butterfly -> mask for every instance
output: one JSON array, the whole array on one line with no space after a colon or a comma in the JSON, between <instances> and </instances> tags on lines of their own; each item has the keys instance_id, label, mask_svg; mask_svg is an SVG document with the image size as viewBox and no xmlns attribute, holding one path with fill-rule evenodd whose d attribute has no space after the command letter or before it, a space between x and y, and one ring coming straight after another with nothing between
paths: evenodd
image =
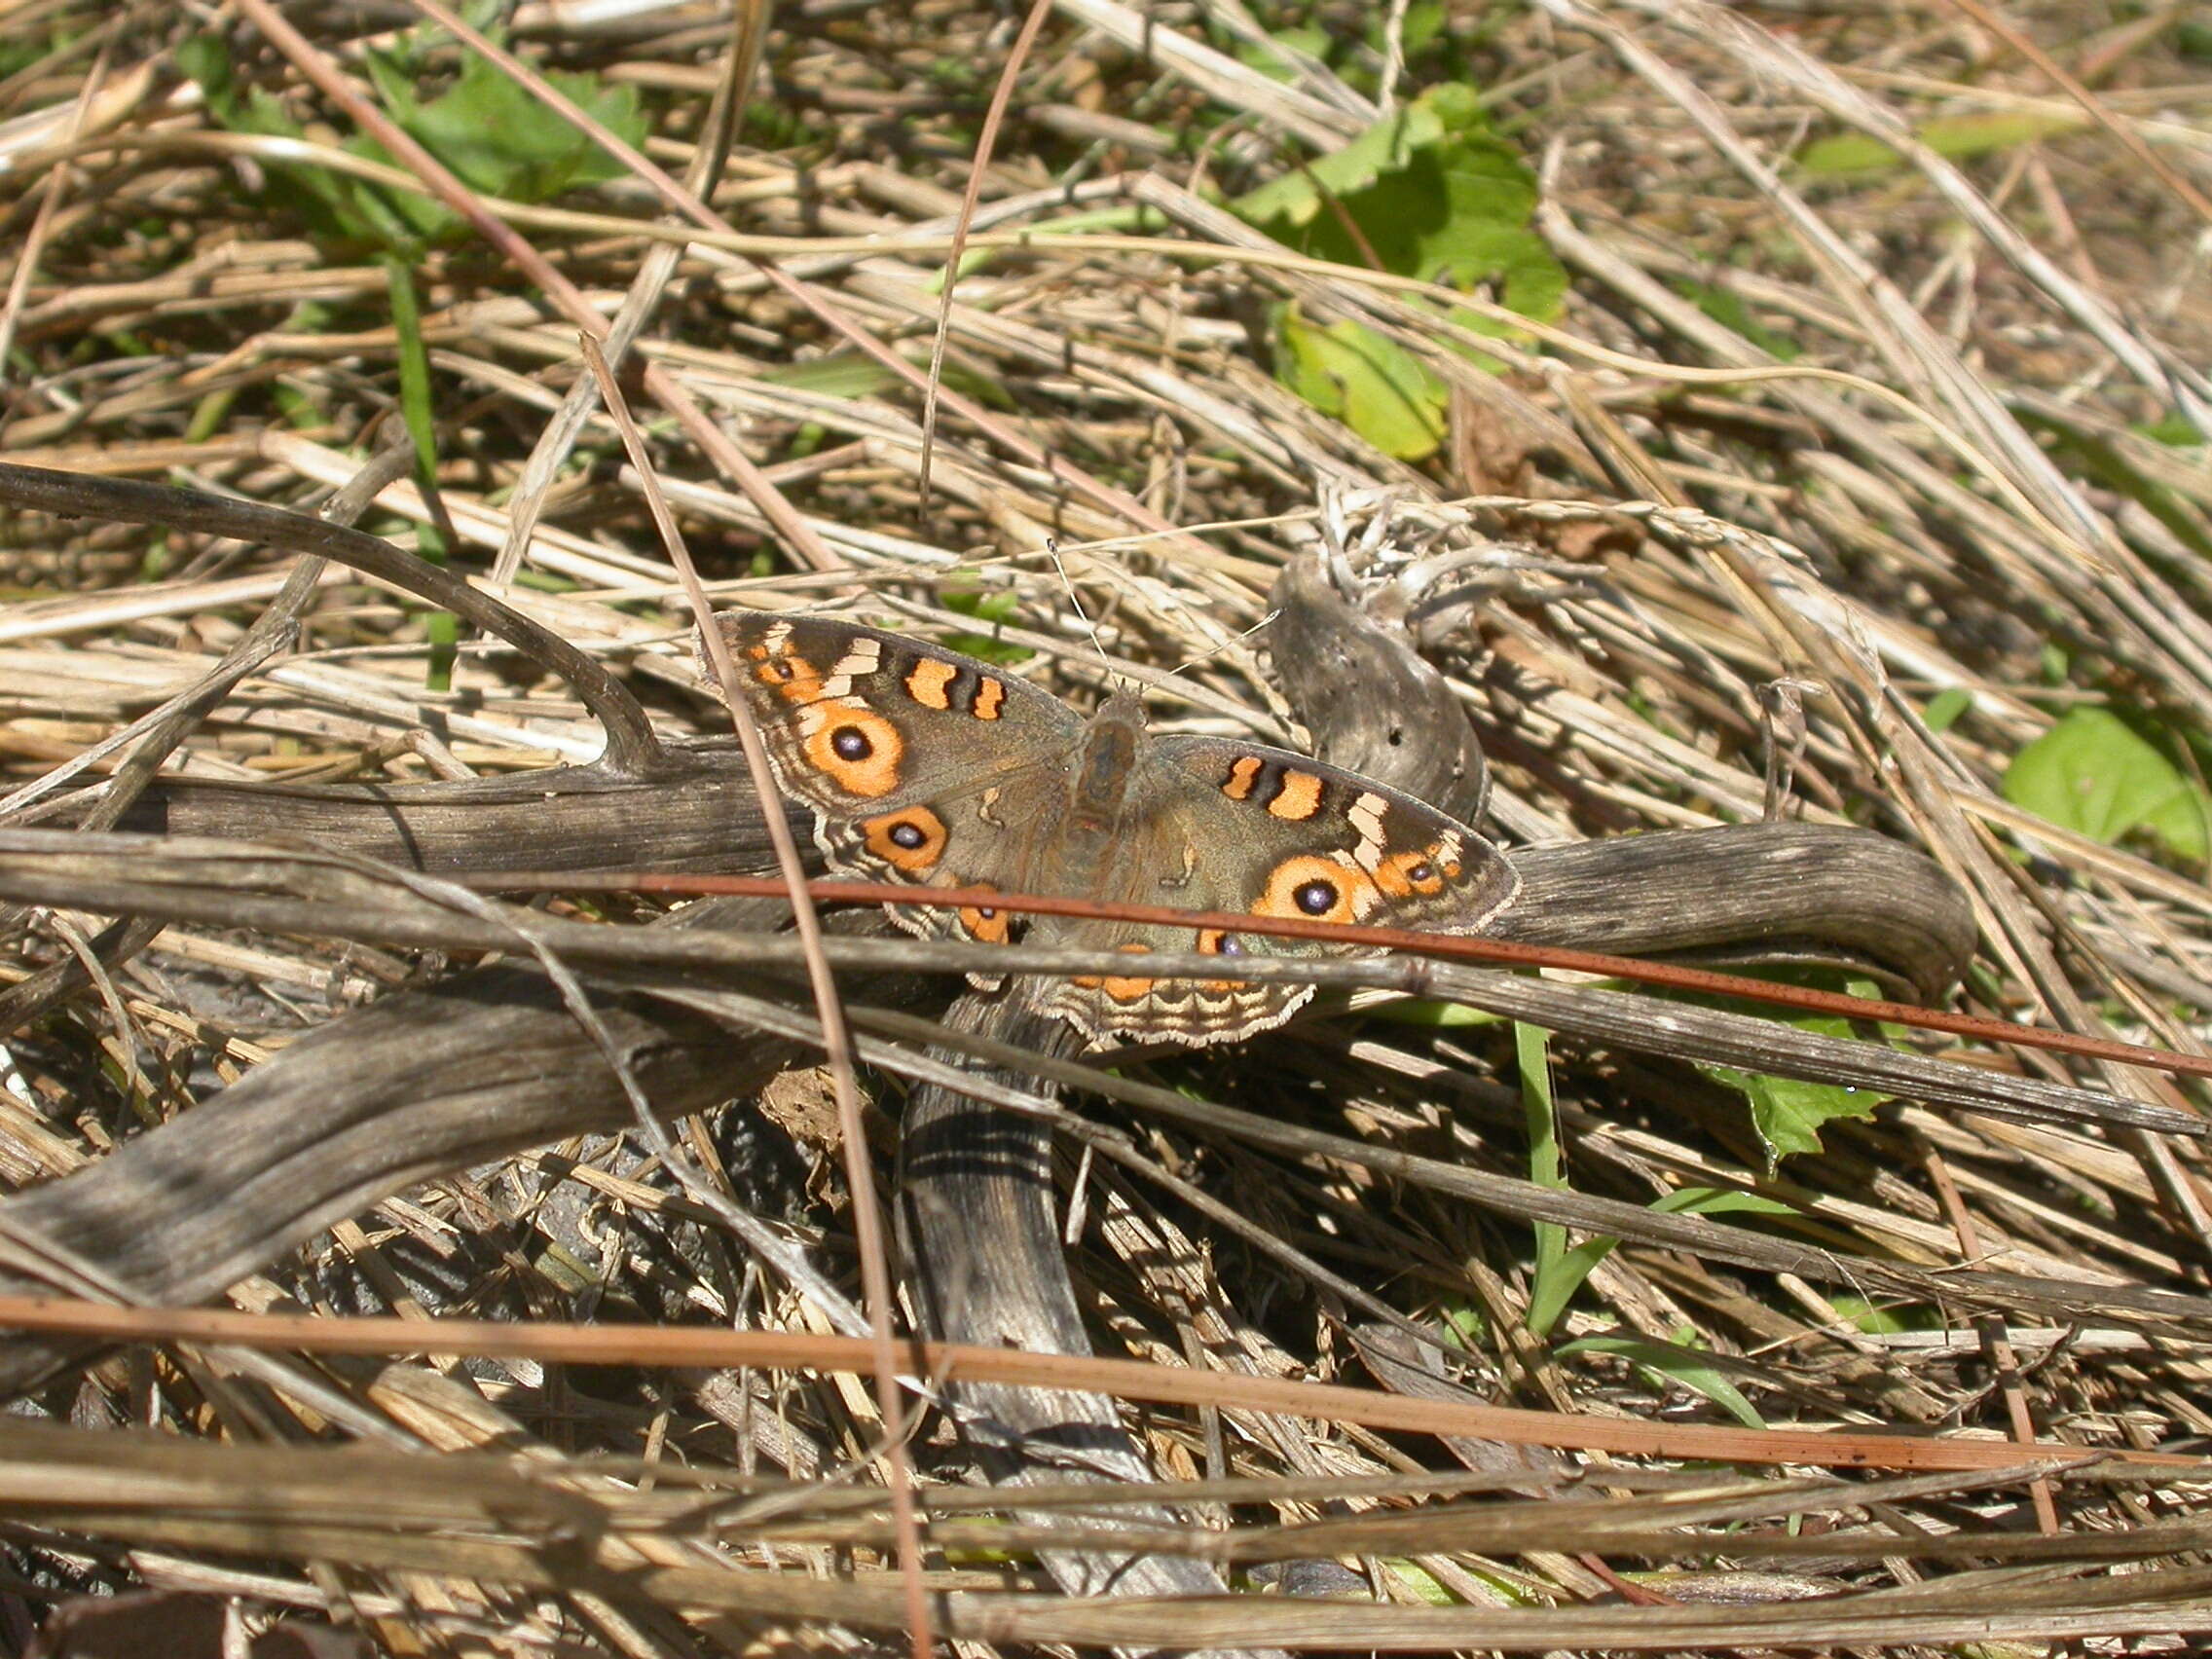
<instances>
[{"instance_id":1,"label":"butterfly","mask_svg":"<svg viewBox=\"0 0 2212 1659\"><path fill-rule=\"evenodd\" d=\"M1380 784L1289 752L1226 738L1150 733L1135 696L1117 691L1088 715L980 659L824 615L725 612L716 618L783 793L815 812L817 842L831 870L876 881L1464 934L1480 931L1514 899L1519 881L1498 847L1444 813ZM916 936L1002 943L1014 940L1129 956L1123 972L1021 980L1016 992L1042 1012L1069 1020L1093 1043L1162 1040L1194 1047L1234 1042L1281 1024L1314 994L1312 984L1151 977L1141 958L1161 950L1238 957L1374 955L1374 948L1224 929L1015 914L978 903L959 907L890 905L892 920Z\"/></svg>"}]
</instances>

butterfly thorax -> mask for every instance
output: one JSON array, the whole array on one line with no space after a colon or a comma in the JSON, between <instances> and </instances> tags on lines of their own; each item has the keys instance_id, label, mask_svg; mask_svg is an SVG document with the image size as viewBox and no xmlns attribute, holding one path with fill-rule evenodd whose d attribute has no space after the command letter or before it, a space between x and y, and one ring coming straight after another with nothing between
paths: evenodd
<instances>
[{"instance_id":1,"label":"butterfly thorax","mask_svg":"<svg viewBox=\"0 0 2212 1659\"><path fill-rule=\"evenodd\" d=\"M1127 818L1130 793L1139 773L1137 759L1148 740L1141 705L1126 692L1117 692L1101 705L1088 722L1067 780L1066 807L1056 868L1044 872L1056 891L1087 892L1109 866Z\"/></svg>"}]
</instances>

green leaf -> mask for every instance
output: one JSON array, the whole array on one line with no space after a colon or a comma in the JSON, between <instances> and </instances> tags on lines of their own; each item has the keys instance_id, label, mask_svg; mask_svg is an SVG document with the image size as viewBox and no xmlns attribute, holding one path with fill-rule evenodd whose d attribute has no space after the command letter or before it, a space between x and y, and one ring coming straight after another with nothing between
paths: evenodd
<instances>
[{"instance_id":1,"label":"green leaf","mask_svg":"<svg viewBox=\"0 0 2212 1659\"><path fill-rule=\"evenodd\" d=\"M2140 435L2166 446L2176 448L2204 448L2208 436L2186 417L2178 412L2169 412L2154 421L2141 424L2134 428Z\"/></svg>"},{"instance_id":2,"label":"green leaf","mask_svg":"<svg viewBox=\"0 0 2212 1659\"><path fill-rule=\"evenodd\" d=\"M1561 1253L1547 1270L1539 1241L1538 1270L1532 1281L1526 1325L1537 1335L1548 1334L1575 1293L1619 1240L1609 1235L1594 1235ZM1788 1204L1759 1195L1725 1189L1685 1186L1647 1206L1656 1213L1715 1214L1733 1212L1787 1215L1795 1213Z\"/></svg>"},{"instance_id":3,"label":"green leaf","mask_svg":"<svg viewBox=\"0 0 2212 1659\"><path fill-rule=\"evenodd\" d=\"M381 54L371 54L366 61L396 122L473 189L518 202L543 202L578 186L620 176L623 166L585 134L485 58L470 54L453 87L426 104L416 99L413 81ZM548 71L543 78L609 130L635 146L645 132L634 87L605 88L589 75Z\"/></svg>"},{"instance_id":4,"label":"green leaf","mask_svg":"<svg viewBox=\"0 0 2212 1659\"><path fill-rule=\"evenodd\" d=\"M1748 1427L1761 1430L1767 1426L1759 1413L1710 1358L1691 1348L1639 1338L1594 1336L1564 1345L1553 1351L1562 1357L1584 1352L1616 1354L1627 1358L1643 1370L1669 1378L1714 1402Z\"/></svg>"},{"instance_id":5,"label":"green leaf","mask_svg":"<svg viewBox=\"0 0 2212 1659\"><path fill-rule=\"evenodd\" d=\"M1487 129L1475 94L1465 86L1448 83L1398 109L1332 155L1321 157L1247 195L1234 205L1247 221L1314 257L1464 288L1486 281L1496 285L1501 303L1524 315L1543 319L1556 314L1566 290L1566 273L1529 223L1537 202L1537 183L1515 147Z\"/></svg>"},{"instance_id":6,"label":"green leaf","mask_svg":"<svg viewBox=\"0 0 2212 1659\"><path fill-rule=\"evenodd\" d=\"M1556 1108L1552 1089L1546 1030L1516 1020L1514 1031L1524 1114L1530 1145L1530 1180L1537 1186L1561 1192L1567 1188L1557 1131ZM1598 1258L1578 1267L1567 1245L1567 1229L1557 1222L1534 1222L1535 1258L1526 1325L1538 1336L1546 1335Z\"/></svg>"},{"instance_id":7,"label":"green leaf","mask_svg":"<svg viewBox=\"0 0 2212 1659\"><path fill-rule=\"evenodd\" d=\"M1332 154L1318 158L1238 200L1235 211L1288 246L1339 265L1372 268L1470 291L1487 283L1504 306L1528 317L1556 315L1566 292L1567 274L1529 224L1538 199L1535 179L1514 147L1486 129L1476 95L1464 85L1446 84L1400 108ZM1416 461L1435 453L1445 432L1445 387L1425 364L1373 331L1349 321L1317 328L1287 309L1276 317L1276 373L1283 384L1393 457ZM1470 311L1458 311L1450 320L1475 332L1497 336L1510 330Z\"/></svg>"},{"instance_id":8,"label":"green leaf","mask_svg":"<svg viewBox=\"0 0 2212 1659\"><path fill-rule=\"evenodd\" d=\"M2126 721L2105 708L2079 708L2064 716L2049 732L2028 745L2014 758L2001 783L2005 798L2053 823L2110 846L2137 829L2149 832L2177 857L2201 863L2207 854L2207 817L2212 801Z\"/></svg>"},{"instance_id":9,"label":"green leaf","mask_svg":"<svg viewBox=\"0 0 2212 1659\"><path fill-rule=\"evenodd\" d=\"M1740 296L1729 289L1686 280L1676 282L1677 290L1693 301L1701 312L1779 361L1790 361L1800 355L1800 350L1793 341L1759 322L1751 308Z\"/></svg>"},{"instance_id":10,"label":"green leaf","mask_svg":"<svg viewBox=\"0 0 2212 1659\"><path fill-rule=\"evenodd\" d=\"M1278 378L1315 408L1342 421L1382 452L1407 461L1424 459L1439 449L1447 430L1447 389L1441 380L1417 357L1366 326L1347 319L1323 329L1306 321L1292 306L1276 313Z\"/></svg>"},{"instance_id":11,"label":"green leaf","mask_svg":"<svg viewBox=\"0 0 2212 1659\"><path fill-rule=\"evenodd\" d=\"M827 397L855 400L883 393L899 383L891 370L865 353L855 350L833 352L802 361L773 366L757 376L761 381Z\"/></svg>"},{"instance_id":12,"label":"green leaf","mask_svg":"<svg viewBox=\"0 0 2212 1659\"><path fill-rule=\"evenodd\" d=\"M1496 1025L1500 1016L1457 1003L1432 999L1407 997L1380 1004L1367 1011L1368 1015L1379 1020L1426 1029L1451 1029Z\"/></svg>"},{"instance_id":13,"label":"green leaf","mask_svg":"<svg viewBox=\"0 0 2212 1659\"><path fill-rule=\"evenodd\" d=\"M624 168L595 142L483 57L469 54L452 87L426 102L417 94L420 36L411 32L389 49L365 55L367 72L398 124L473 190L518 202L542 202L583 184L619 176ZM440 203L407 192L388 192L308 166L273 163L266 168L272 194L301 215L313 232L348 243L366 243L412 259L417 243L452 232L458 218ZM257 88L241 101L232 82L228 49L218 37L203 34L179 47L179 63L202 86L214 118L233 130L297 137L303 130L280 102ZM550 70L545 79L608 129L634 145L646 133L635 88L605 88L591 76ZM356 136L345 145L349 152L390 165L391 157L375 141Z\"/></svg>"},{"instance_id":14,"label":"green leaf","mask_svg":"<svg viewBox=\"0 0 2212 1659\"><path fill-rule=\"evenodd\" d=\"M1714 1080L1742 1092L1750 1103L1754 1127L1766 1151L1770 1173L1785 1156L1822 1151L1820 1128L1829 1121L1870 1118L1877 1106L1892 1097L1886 1092L1766 1075L1724 1066L1700 1063L1699 1069ZM1846 1039L1856 1035L1848 1021L1834 1016L1808 1015L1789 1018L1786 1023L1797 1029Z\"/></svg>"},{"instance_id":15,"label":"green leaf","mask_svg":"<svg viewBox=\"0 0 2212 1659\"><path fill-rule=\"evenodd\" d=\"M2009 150L2085 126L2084 116L2007 111L1932 119L1916 129L1915 137L1938 155L1956 161ZM1902 158L1887 143L1862 133L1851 132L1815 139L1797 153L1794 166L1805 174L1825 178L1843 178L1894 170L1903 166Z\"/></svg>"},{"instance_id":16,"label":"green leaf","mask_svg":"<svg viewBox=\"0 0 2212 1659\"><path fill-rule=\"evenodd\" d=\"M1885 1335L1943 1329L1945 1321L1938 1310L1925 1304L1880 1305L1862 1295L1845 1293L1827 1296L1828 1305L1861 1331L1869 1335Z\"/></svg>"},{"instance_id":17,"label":"green leaf","mask_svg":"<svg viewBox=\"0 0 2212 1659\"><path fill-rule=\"evenodd\" d=\"M1789 1204L1763 1195L1737 1190L1691 1186L1678 1189L1647 1206L1656 1213L1712 1215L1737 1213L1786 1216L1797 1213Z\"/></svg>"},{"instance_id":18,"label":"green leaf","mask_svg":"<svg viewBox=\"0 0 2212 1659\"><path fill-rule=\"evenodd\" d=\"M997 627L1013 621L1018 613L1019 599L1013 591L940 590L938 598L946 608ZM1030 649L1007 642L994 633L949 635L944 642L949 648L994 663L1011 666L1027 660L1034 654Z\"/></svg>"},{"instance_id":19,"label":"green leaf","mask_svg":"<svg viewBox=\"0 0 2212 1659\"><path fill-rule=\"evenodd\" d=\"M1371 266L1456 288L1495 282L1501 302L1524 316L1554 317L1567 291L1567 272L1528 223L1537 203L1535 177L1510 143L1482 127L1482 109L1469 89L1447 83L1383 118L1346 146L1237 199L1237 213L1287 245L1344 266Z\"/></svg>"},{"instance_id":20,"label":"green leaf","mask_svg":"<svg viewBox=\"0 0 2212 1659\"><path fill-rule=\"evenodd\" d=\"M384 256L389 304L395 330L402 418L414 448L417 479L426 500L432 500L435 484L436 455L435 416L427 350L422 332L420 299L410 265L395 254ZM424 687L434 693L450 690L459 639L458 619L449 611L435 610L425 616L425 642L429 645ZM418 554L428 564L444 567L451 552L434 522L424 524L418 535Z\"/></svg>"},{"instance_id":21,"label":"green leaf","mask_svg":"<svg viewBox=\"0 0 2212 1659\"><path fill-rule=\"evenodd\" d=\"M1295 82L1300 74L1294 61L1264 44L1239 36L1235 45L1235 55L1240 62L1272 80L1283 83ZM1272 32L1270 39L1316 60L1327 60L1333 42L1327 31L1313 26L1300 26Z\"/></svg>"},{"instance_id":22,"label":"green leaf","mask_svg":"<svg viewBox=\"0 0 2212 1659\"><path fill-rule=\"evenodd\" d=\"M1944 732L1970 710L1973 703L1972 693L1962 687L1949 687L1937 693L1929 703L1923 715L1923 720L1931 732L1939 733Z\"/></svg>"}]
</instances>

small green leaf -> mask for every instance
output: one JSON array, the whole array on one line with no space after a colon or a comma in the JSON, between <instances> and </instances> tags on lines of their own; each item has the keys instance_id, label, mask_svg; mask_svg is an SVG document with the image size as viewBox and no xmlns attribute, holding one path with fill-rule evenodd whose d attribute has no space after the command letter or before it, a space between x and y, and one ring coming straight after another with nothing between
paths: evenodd
<instances>
[{"instance_id":1,"label":"small green leaf","mask_svg":"<svg viewBox=\"0 0 2212 1659\"><path fill-rule=\"evenodd\" d=\"M1432 999L1407 997L1379 1004L1366 1012L1370 1016L1380 1020L1426 1029L1447 1029L1491 1026L1499 1023L1500 1016L1457 1003Z\"/></svg>"},{"instance_id":2,"label":"small green leaf","mask_svg":"<svg viewBox=\"0 0 2212 1659\"><path fill-rule=\"evenodd\" d=\"M585 134L485 58L470 54L453 87L426 104L416 99L413 81L382 55L370 54L366 61L397 123L473 189L518 202L543 202L578 186L620 176L623 166ZM544 79L610 131L635 146L646 133L634 87L606 88L589 75L548 71Z\"/></svg>"},{"instance_id":3,"label":"small green leaf","mask_svg":"<svg viewBox=\"0 0 2212 1659\"><path fill-rule=\"evenodd\" d=\"M1925 1304L1879 1305L1862 1295L1845 1293L1830 1295L1826 1299L1830 1307L1862 1332L1870 1335L1885 1335L1944 1329L1944 1319L1938 1310Z\"/></svg>"},{"instance_id":4,"label":"small green leaf","mask_svg":"<svg viewBox=\"0 0 2212 1659\"><path fill-rule=\"evenodd\" d=\"M1955 161L2007 151L2083 127L2084 116L2008 111L1933 119L1917 128L1915 137L1936 154ZM1794 165L1805 174L1825 178L1842 178L1893 170L1904 165L1899 153L1880 139L1855 132L1827 136L1808 142L1797 154Z\"/></svg>"},{"instance_id":5,"label":"small green leaf","mask_svg":"<svg viewBox=\"0 0 2212 1659\"><path fill-rule=\"evenodd\" d=\"M2046 734L2028 745L2014 758L2001 783L2005 798L2059 826L2110 846L2137 829L2149 832L2176 856L2195 863L2206 859L2207 813L2212 801L2126 721L2104 708L2079 708L2065 715Z\"/></svg>"},{"instance_id":6,"label":"small green leaf","mask_svg":"<svg viewBox=\"0 0 2212 1659\"><path fill-rule=\"evenodd\" d=\"M1459 1605L1459 1599L1442 1585L1431 1573L1408 1558L1382 1558L1387 1568L1424 1604L1442 1607Z\"/></svg>"},{"instance_id":7,"label":"small green leaf","mask_svg":"<svg viewBox=\"0 0 2212 1659\"><path fill-rule=\"evenodd\" d=\"M764 382L832 398L855 399L881 394L898 383L892 371L860 350L834 352L803 361L770 367L757 377Z\"/></svg>"},{"instance_id":8,"label":"small green leaf","mask_svg":"<svg viewBox=\"0 0 2212 1659\"><path fill-rule=\"evenodd\" d=\"M1678 1189L1647 1206L1656 1213L1713 1215L1731 1213L1744 1213L1786 1216L1797 1213L1789 1204L1758 1194L1730 1189L1691 1186Z\"/></svg>"},{"instance_id":9,"label":"small green leaf","mask_svg":"<svg viewBox=\"0 0 2212 1659\"><path fill-rule=\"evenodd\" d=\"M1018 613L1019 598L1011 591L988 592L977 589L940 591L939 598L946 608L995 626L1012 622ZM944 642L948 648L991 662L1009 666L1025 661L1034 654L1030 649L1008 643L995 633L952 634Z\"/></svg>"},{"instance_id":10,"label":"small green leaf","mask_svg":"<svg viewBox=\"0 0 2212 1659\"><path fill-rule=\"evenodd\" d=\"M1822 1151L1820 1128L1830 1121L1867 1118L1891 1095L1880 1091L1766 1075L1724 1066L1700 1063L1699 1069L1711 1078L1745 1094L1751 1106L1753 1124L1766 1150L1770 1172L1785 1156ZM1848 1021L1830 1016L1800 1016L1786 1022L1798 1029L1847 1039L1855 1035Z\"/></svg>"},{"instance_id":11,"label":"small green leaf","mask_svg":"<svg viewBox=\"0 0 2212 1659\"><path fill-rule=\"evenodd\" d=\"M519 202L541 202L583 184L618 176L622 166L592 140L484 58L470 54L451 88L426 102L417 92L419 34L410 32L387 50L368 53L362 61L396 122L474 190ZM452 232L459 220L443 203L412 193L387 191L311 166L272 162L267 168L270 194L323 238L415 257L421 243ZM259 88L240 100L232 82L228 47L216 36L202 34L179 47L179 62L203 90L211 115L229 129L290 137L303 136L299 124L280 102ZM608 129L634 145L646 132L634 88L605 88L588 75L547 71L545 79ZM389 165L390 155L372 140L358 136L346 144L348 152Z\"/></svg>"},{"instance_id":12,"label":"small green leaf","mask_svg":"<svg viewBox=\"0 0 2212 1659\"><path fill-rule=\"evenodd\" d=\"M1726 288L1685 280L1676 283L1677 291L1693 301L1701 312L1779 361L1791 361L1801 353L1795 342L1759 322L1750 307L1741 296Z\"/></svg>"},{"instance_id":13,"label":"small green leaf","mask_svg":"<svg viewBox=\"0 0 2212 1659\"><path fill-rule=\"evenodd\" d=\"M1712 1400L1749 1428L1763 1429L1767 1426L1759 1413L1710 1358L1684 1346L1641 1339L1600 1335L1566 1344L1554 1350L1561 1358L1583 1352L1615 1354L1627 1358L1644 1370L1672 1380Z\"/></svg>"},{"instance_id":14,"label":"small green leaf","mask_svg":"<svg viewBox=\"0 0 2212 1659\"><path fill-rule=\"evenodd\" d=\"M1240 62L1272 80L1286 83L1296 82L1300 71L1294 61L1265 44L1240 37L1235 42L1235 53ZM1269 39L1315 60L1326 60L1333 43L1329 33L1317 27L1304 26L1273 31Z\"/></svg>"},{"instance_id":15,"label":"small green leaf","mask_svg":"<svg viewBox=\"0 0 2212 1659\"><path fill-rule=\"evenodd\" d=\"M1938 693L1929 703L1923 715L1923 720L1931 732L1939 733L1946 731L1972 707L1973 694L1962 687L1949 687Z\"/></svg>"},{"instance_id":16,"label":"small green leaf","mask_svg":"<svg viewBox=\"0 0 2212 1659\"><path fill-rule=\"evenodd\" d=\"M1277 313L1278 377L1313 407L1340 420L1385 454L1407 461L1424 459L1439 449L1447 430L1447 387L1420 360L1365 325L1346 319L1323 329L1307 322L1292 306Z\"/></svg>"}]
</instances>

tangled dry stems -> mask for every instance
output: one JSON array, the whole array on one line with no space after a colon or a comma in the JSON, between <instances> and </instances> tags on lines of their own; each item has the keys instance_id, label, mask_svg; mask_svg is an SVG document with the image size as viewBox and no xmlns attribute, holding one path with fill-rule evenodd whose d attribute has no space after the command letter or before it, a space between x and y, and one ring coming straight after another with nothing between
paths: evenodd
<instances>
[{"instance_id":1,"label":"tangled dry stems","mask_svg":"<svg viewBox=\"0 0 2212 1659\"><path fill-rule=\"evenodd\" d=\"M2009 759L2074 704L2107 700L2193 737L2212 727L2205 208L2212 161L2202 43L2126 19L2084 39L2071 8L2022 8L2012 20L2094 86L2094 117L1958 12L1735 16L1675 0L1545 0L1462 41L1493 118L1541 165L1540 230L1573 276L1558 321L1491 343L1504 370L1477 369L1400 284L1288 257L1217 204L1291 165L1278 130L1325 150L1363 127L1369 95L1310 60L1285 83L1206 47L1242 10L1070 4L1048 28L980 188L977 249L953 295L926 497L919 391L823 318L925 364L942 266L1007 32L989 10L792 8L715 204L745 236L698 239L645 283L638 355L694 397L797 509L798 541L665 423L657 460L718 598L777 604L859 593L903 627L964 630L980 596L1060 689L1094 685L1098 659L1179 697L1192 719L1280 732L1258 628L1274 570L1312 537L1317 498L1378 511L1457 567L1423 641L1456 675L1497 765L1499 831L1524 842L1760 818L1785 753L1793 812L1873 826L1930 850L1974 896L1985 943L1970 994L1984 1009L2200 1051L2212 913L2197 869L2037 823L1997 792ZM501 1646L855 1643L851 1621L897 1622L874 1493L805 1484L869 1466L875 1419L864 1391L820 1379L571 1372L518 1361L324 1375L318 1402L203 1360L109 1363L48 1403L88 1422L154 1419L178 1438L169 1463L83 1435L21 1438L6 1485L57 1494L10 1523L25 1603L133 1584L237 1597L262 1613L341 1606L377 1642L408 1630ZM1455 1598L1457 1644L1580 1649L2153 1637L2203 1629L2201 1485L2093 1469L2031 1490L1951 1475L1832 1487L1625 1469L1556 1537L1543 1500L1419 1510L1387 1479L1438 1451L1267 1416L1147 1417L1162 1474L1248 1483L1184 1492L1234 1558L1358 1558L1383 1602ZM341 260L259 186L287 151L222 129L170 66L178 17L48 8L41 20L88 30L0 82L14 265L7 458L310 505L348 478L397 392L386 267ZM2132 1287L2203 1289L2207 1186L2194 1145L1891 1106L1770 1175L1736 1097L1691 1070L1577 1051L1557 1066L1574 1186L1641 1203L1698 1185L1772 1196L1850 1251ZM2041 1435L2091 1447L2192 1448L2206 1429L2204 1331L2147 1331L2095 1303L2008 1323L1919 1306L1883 1324L1807 1283L1626 1246L1601 1263L1562 1330L1694 1347L1769 1421ZM432 246L419 265L446 510L475 570L535 515L519 608L625 673L668 730L713 729L681 643L688 622L611 434L595 420L553 478L524 467L579 367L572 327L477 240ZM804 1317L620 1139L595 1137L397 1196L235 1295L245 1303L778 1322ZM171 926L111 986L15 1040L0 1104L0 1166L13 1186L56 1178L218 1088L303 1030L437 970L417 956L203 926ZM425 691L423 612L334 571L291 654L251 677L190 735L176 769L200 779L418 782L588 759L602 739L565 687L465 640L448 691ZM285 573L255 547L18 517L7 541L0 748L16 783L79 757L212 665ZM1527 1231L1318 1158L1293 1162L1149 1125L1152 1153L1419 1319L1470 1332L1473 1385L1567 1412L1717 1419L1714 1402L1618 1352L1563 1353L1526 1338ZM1331 1378L1351 1354L1328 1299L1104 1166L1088 1172L1082 1267L1098 1328L1161 1362ZM1375 1028L1345 1053L1286 1043L1276 1063L1179 1074L1191 1085L1486 1169L1526 1168L1506 1056L1491 1033ZM1419 464L1391 459L1275 383L1253 345L1281 304L1380 328L1451 385L1449 440ZM521 9L524 55L643 90L665 165L690 160L726 37L687 12L589 34ZM685 1138L754 1206L828 1240L844 1226L816 1088L804 1072ZM652 265L654 197L627 179L514 219L598 311L615 311ZM2042 119L2041 136L1839 182L1781 165L1807 129L1904 140L1935 116ZM1198 1626L1029 1592L944 1611L948 1630L1003 1642L1194 1641ZM1408 1626L1263 1602L1222 1627L1251 1643L1409 1644ZM520 1457L469 1479L400 1456L375 1470L257 1442L345 1434ZM987 1549L1033 1542L1003 1518L970 1535L941 1519L945 1588L1035 1584ZM615 1575L565 1574L502 1536L522 1515L602 1533ZM240 72L311 121L328 120L296 64L220 14ZM2051 1075L2194 1111L2199 1093L2145 1075L2033 1060ZM81 945L89 921L43 914L15 938L23 970ZM430 508L399 484L370 523L405 543ZM246 1516L196 1497L250 1478L284 1502ZM332 24L315 48L356 76L359 45ZM2194 449L2145 431L2194 411ZM1940 732L1923 718L1949 692L1970 702ZM1327 1514L1342 1536L1274 1532ZM1511 1629L1483 1608L1550 1609Z\"/></svg>"}]
</instances>

